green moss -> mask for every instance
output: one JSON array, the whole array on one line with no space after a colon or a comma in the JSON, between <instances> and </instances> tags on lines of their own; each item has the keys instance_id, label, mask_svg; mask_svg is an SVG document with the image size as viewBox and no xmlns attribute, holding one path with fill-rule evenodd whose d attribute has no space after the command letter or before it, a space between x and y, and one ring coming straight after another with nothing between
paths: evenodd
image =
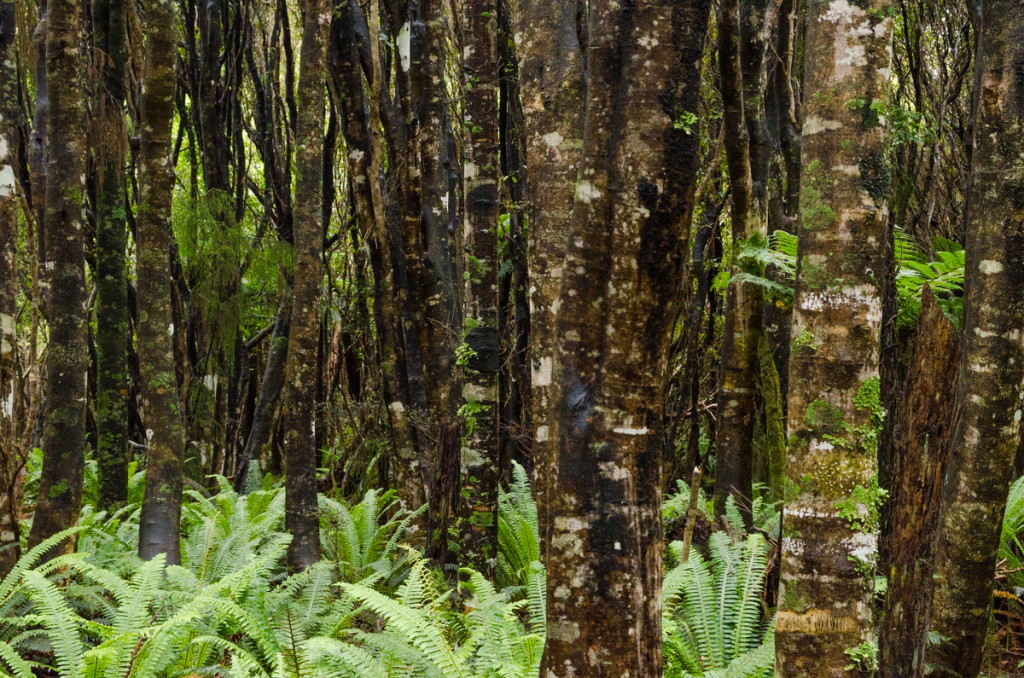
<instances>
[{"instance_id":1,"label":"green moss","mask_svg":"<svg viewBox=\"0 0 1024 678\"><path fill-rule=\"evenodd\" d=\"M808 405L804 418L804 422L809 428L816 429L827 429L838 430L844 427L844 420L842 411L834 405L824 400L817 400Z\"/></svg>"},{"instance_id":2,"label":"green moss","mask_svg":"<svg viewBox=\"0 0 1024 678\"><path fill-rule=\"evenodd\" d=\"M49 488L48 495L51 499L58 498L68 491L69 487L68 483L66 479L62 479L58 484L54 485Z\"/></svg>"}]
</instances>

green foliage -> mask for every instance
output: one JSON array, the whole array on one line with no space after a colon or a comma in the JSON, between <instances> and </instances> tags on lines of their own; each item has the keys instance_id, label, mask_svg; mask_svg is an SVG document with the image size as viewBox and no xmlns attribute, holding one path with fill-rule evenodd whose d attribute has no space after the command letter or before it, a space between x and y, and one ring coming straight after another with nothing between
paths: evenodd
<instances>
[{"instance_id":1,"label":"green foliage","mask_svg":"<svg viewBox=\"0 0 1024 678\"><path fill-rule=\"evenodd\" d=\"M850 658L850 663L844 668L848 671L864 671L871 672L878 669L877 652L877 643L866 641L855 647L846 649L845 654Z\"/></svg>"},{"instance_id":2,"label":"green foliage","mask_svg":"<svg viewBox=\"0 0 1024 678\"><path fill-rule=\"evenodd\" d=\"M897 269L898 323L904 327L916 327L921 307L921 293L926 284L931 288L945 315L959 328L962 315L962 292L965 267L964 250L959 244L945 238L935 237L931 244L932 256L926 255L903 231L897 230L895 236ZM767 239L756 236L740 244L740 249L737 255L742 263L740 277L745 281L762 287L771 299L791 303L794 295L792 284L795 279L797 256L797 236L777 230ZM764 270L769 266L782 273L789 285L765 277ZM813 271L804 271L805 279L813 280ZM812 281L823 285L825 281Z\"/></svg>"},{"instance_id":3,"label":"green foliage","mask_svg":"<svg viewBox=\"0 0 1024 678\"><path fill-rule=\"evenodd\" d=\"M665 673L672 676L717 678L766 677L771 675L774 661L773 626L762 610L760 597L765 581L769 547L761 534L753 534L734 543L725 532L712 534L707 560L695 549L686 563L679 564L666 573L663 586L663 614ZM668 548L677 561L682 544L674 541Z\"/></svg>"},{"instance_id":4,"label":"green foliage","mask_svg":"<svg viewBox=\"0 0 1024 678\"><path fill-rule=\"evenodd\" d=\"M888 494L886 490L879 487L877 474L872 477L871 482L867 487L858 485L853 488L851 496L835 504L839 517L847 521L853 530L868 533L872 533L877 529L880 521L880 508Z\"/></svg>"}]
</instances>

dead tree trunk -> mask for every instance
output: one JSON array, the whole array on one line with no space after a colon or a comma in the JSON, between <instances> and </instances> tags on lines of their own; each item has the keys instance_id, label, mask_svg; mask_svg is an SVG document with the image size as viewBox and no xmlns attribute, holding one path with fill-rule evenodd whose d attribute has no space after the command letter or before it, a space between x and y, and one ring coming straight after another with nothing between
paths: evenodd
<instances>
[{"instance_id":1,"label":"dead tree trunk","mask_svg":"<svg viewBox=\"0 0 1024 678\"><path fill-rule=\"evenodd\" d=\"M935 565L932 628L945 639L929 653L929 662L939 667L939 675L976 676L981 666L991 605L996 558L1002 521L1020 437L1024 370L1024 342L1020 341L1024 318L1024 220L1020 208L1020 173L1024 166L1024 86L1019 71L1024 52L1024 13L1018 3L1007 0L987 0L981 4L979 50L976 60L976 146L968 210L962 356L956 397L962 410L952 442L952 459L943 491Z\"/></svg>"}]
</instances>

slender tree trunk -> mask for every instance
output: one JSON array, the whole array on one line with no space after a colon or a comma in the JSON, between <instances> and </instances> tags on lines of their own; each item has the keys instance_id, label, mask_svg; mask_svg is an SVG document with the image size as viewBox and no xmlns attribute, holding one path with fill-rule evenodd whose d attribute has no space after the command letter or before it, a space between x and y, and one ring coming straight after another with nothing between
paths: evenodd
<instances>
[{"instance_id":1,"label":"slender tree trunk","mask_svg":"<svg viewBox=\"0 0 1024 678\"><path fill-rule=\"evenodd\" d=\"M699 154L698 135L688 135L676 124L684 112L696 110L703 39L711 3L664 0L633 4L606 0L590 4L589 35L602 37L589 45L583 156L566 255L555 333L559 340L553 371L551 406L546 424L552 441L549 458L538 457L537 482L544 487L539 508L543 556L548 571L547 642L540 673L546 676L661 676L661 575L662 567L661 500L662 432L668 353L684 267ZM558 35L560 27L555 23L537 29ZM540 95L524 85L525 102Z\"/></svg>"},{"instance_id":2,"label":"slender tree trunk","mask_svg":"<svg viewBox=\"0 0 1024 678\"><path fill-rule=\"evenodd\" d=\"M46 67L47 80L51 85L49 93L49 122L59 133L48 138L46 210L45 229L47 234L50 304L49 322L50 330L46 361L47 377L47 394L42 445L43 462L36 508L29 543L35 545L76 522L80 511L85 448L86 374L88 367L85 303L83 204L86 147L84 123L85 101L82 53L82 6L74 0L52 0L48 9Z\"/></svg>"},{"instance_id":3,"label":"slender tree trunk","mask_svg":"<svg viewBox=\"0 0 1024 678\"><path fill-rule=\"evenodd\" d=\"M321 266L323 231L321 206L326 82L326 51L331 15L326 0L306 0L303 4L303 34L300 55L295 170L296 174L294 239L295 249L295 267L293 301L281 420L284 427L284 454L286 481L286 528L293 538L288 551L289 567L294 571L306 570L320 560L319 521L316 474L318 455L314 444L313 423L316 396L315 384L321 316L320 308Z\"/></svg>"},{"instance_id":4,"label":"slender tree trunk","mask_svg":"<svg viewBox=\"0 0 1024 678\"><path fill-rule=\"evenodd\" d=\"M577 0L516 0L514 34L519 61L520 83L525 126L526 202L525 216L528 226L528 266L530 319L529 358L531 366L531 401L527 410L532 421L535 459L551 460L549 426L547 420L552 372L557 341L555 327L564 270L563 261L567 245L582 148L585 85L582 56L576 28ZM535 469L535 477L548 473L549 469L538 464ZM539 506L545 501L538 495ZM544 492L538 484L537 493Z\"/></svg>"},{"instance_id":5,"label":"slender tree trunk","mask_svg":"<svg viewBox=\"0 0 1024 678\"><path fill-rule=\"evenodd\" d=\"M878 357L881 302L877 279L883 267L889 172L884 160L885 130L880 108L886 104L889 75L891 22L887 0L853 4L840 0L809 4L804 107L803 169L798 268L792 332L794 349L790 359L787 472L793 493L787 492L783 534L780 603L776 621L776 676L846 676L851 660L846 651L869 641L871 633L872 568L876 547L872 490L878 430L884 415L878 397Z\"/></svg>"},{"instance_id":6,"label":"slender tree trunk","mask_svg":"<svg viewBox=\"0 0 1024 678\"><path fill-rule=\"evenodd\" d=\"M128 312L126 266L127 233L125 225L124 162L127 141L124 121L125 73L127 54L124 0L93 0L94 53L100 78L97 88L98 110L96 117L98 143L94 149L98 175L95 254L96 264L97 381L96 385L97 455L99 470L99 507L110 508L127 499L128 379L128 347L130 336Z\"/></svg>"},{"instance_id":7,"label":"slender tree trunk","mask_svg":"<svg viewBox=\"0 0 1024 678\"><path fill-rule=\"evenodd\" d=\"M292 301L289 293L279 308L271 341L249 432L246 439L241 462L235 480L236 491L244 491L251 465L255 464L258 470L261 459L269 458L269 451L265 449L270 443L281 393L285 378L285 369L288 351L290 323Z\"/></svg>"},{"instance_id":8,"label":"slender tree trunk","mask_svg":"<svg viewBox=\"0 0 1024 678\"><path fill-rule=\"evenodd\" d=\"M760 130L761 120L747 121L747 112L756 113L760 107L747 104L753 93L745 90L744 75L745 39L740 24L741 0L726 0L719 5L718 30L725 132L725 147L730 179L734 250L731 277L727 294L722 349L722 367L718 406L719 425L716 446L715 489L715 515L725 515L727 498L732 494L745 520L749 522L752 496L753 437L756 415L756 395L758 379L758 341L761 331L762 296L760 288L739 278L743 268L743 248L752 237L765 235L763 190L755 200L753 178L751 129ZM752 70L759 73L762 67L759 62Z\"/></svg>"},{"instance_id":9,"label":"slender tree trunk","mask_svg":"<svg viewBox=\"0 0 1024 678\"><path fill-rule=\"evenodd\" d=\"M17 252L18 240L17 217L18 201L16 181L17 148L16 139L18 79L16 66L15 9L13 0L3 0L0 4L0 548L0 567L0 577L6 576L20 556L20 509L23 485L23 464L18 431L22 425L17 419L19 379L17 372L17 343L16 308L18 283Z\"/></svg>"},{"instance_id":10,"label":"slender tree trunk","mask_svg":"<svg viewBox=\"0 0 1024 678\"><path fill-rule=\"evenodd\" d=\"M1018 3L1007 0L987 0L981 4L979 51L976 60L976 148L968 211L962 357L956 395L962 410L952 442L952 459L943 491L935 565L932 628L945 639L929 653L929 662L939 666L939 675L975 677L981 666L992 601L993 581L1002 520L1020 437L1024 370L1024 342L1020 339L1024 320L1024 218L1020 212L1018 175L1024 168L1024 87L1018 71L1024 55L1024 15Z\"/></svg>"},{"instance_id":11,"label":"slender tree trunk","mask_svg":"<svg viewBox=\"0 0 1024 678\"><path fill-rule=\"evenodd\" d=\"M174 108L175 62L177 50L174 0L152 0L146 7L146 47L140 117L140 188L137 224L137 278L140 320L138 338L147 444L147 476L139 529L139 556L148 560L164 552L170 564L180 563L180 522L185 446L183 423L174 363L170 258L172 193L175 179L171 162L171 125Z\"/></svg>"},{"instance_id":12,"label":"slender tree trunk","mask_svg":"<svg viewBox=\"0 0 1024 678\"><path fill-rule=\"evenodd\" d=\"M889 579L884 613L879 631L879 676L885 678L922 678L925 674L925 652L933 586L934 547L944 472L948 465L955 410L956 369L959 362L960 341L956 330L946 318L930 290L925 288L916 343L908 377L903 387L899 419L894 428L895 465L888 518L892 543L887 572Z\"/></svg>"},{"instance_id":13,"label":"slender tree trunk","mask_svg":"<svg viewBox=\"0 0 1024 678\"><path fill-rule=\"evenodd\" d=\"M501 340L499 332L498 270L499 266L497 233L499 213L498 101L497 0L470 0L466 7L465 71L466 87L466 136L464 173L466 274L464 342L470 350L466 363L467 371L463 393L467 407L475 421L466 438L461 455L461 497L459 541L464 564L487 572L487 561L496 557L498 476L500 471L499 446L499 376Z\"/></svg>"}]
</instances>

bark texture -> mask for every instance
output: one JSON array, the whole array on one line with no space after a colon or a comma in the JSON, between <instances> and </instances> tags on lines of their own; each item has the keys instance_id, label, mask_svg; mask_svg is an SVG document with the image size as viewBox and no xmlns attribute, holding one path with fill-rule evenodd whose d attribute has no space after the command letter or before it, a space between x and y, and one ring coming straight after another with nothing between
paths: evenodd
<instances>
[{"instance_id":1,"label":"bark texture","mask_svg":"<svg viewBox=\"0 0 1024 678\"><path fill-rule=\"evenodd\" d=\"M956 397L962 409L953 440L952 457L943 492L935 566L936 577L931 627L946 640L929 652L929 662L939 666L940 675L977 676L982 661L992 601L993 580L1003 515L1020 437L1024 370L1024 343L1020 337L1024 321L1024 216L1020 210L1024 161L1024 85L1019 74L1024 52L1024 15L1018 3L1007 0L982 2L976 94L976 144L967 233L962 356Z\"/></svg>"},{"instance_id":2,"label":"bark texture","mask_svg":"<svg viewBox=\"0 0 1024 678\"><path fill-rule=\"evenodd\" d=\"M551 445L537 448L541 542L548 575L547 620L548 637L540 674L547 676L657 676L661 674L661 598L662 540L660 520L663 412L668 348L680 294L679 282L685 261L698 159L697 135L688 135L676 124L685 112L696 110L702 42L711 3L663 0L642 3L602 1L590 5L588 35L602 37L589 44L583 156L563 269L555 334L559 337L549 417L538 438L550 437ZM524 101L529 102L539 95L524 84ZM550 449L549 459L538 452ZM556 23L545 30L560 31Z\"/></svg>"},{"instance_id":3,"label":"bark texture","mask_svg":"<svg viewBox=\"0 0 1024 678\"><path fill-rule=\"evenodd\" d=\"M574 192L582 154L584 99L585 92L583 59L576 27L577 0L517 0L514 17L514 36L519 62L520 90L523 102L527 178L525 214L528 226L528 265L530 324L531 401L529 409L534 435L534 455L537 459L550 457L544 449L549 440L547 416L556 342L555 325L564 270L563 264L572 216ZM538 475L548 470L537 466Z\"/></svg>"},{"instance_id":4,"label":"bark texture","mask_svg":"<svg viewBox=\"0 0 1024 678\"><path fill-rule=\"evenodd\" d=\"M96 389L97 458L99 470L99 508L110 508L127 499L128 409L128 350L130 338L126 260L127 232L125 224L124 161L127 144L124 115L127 39L124 0L93 0L94 60L100 77L96 87L97 107L92 134L98 184L97 188L95 253L96 259Z\"/></svg>"},{"instance_id":5,"label":"bark texture","mask_svg":"<svg viewBox=\"0 0 1024 678\"><path fill-rule=\"evenodd\" d=\"M860 2L829 0L808 4L804 97L803 166L797 281L793 318L788 407L787 501L784 519L779 610L776 621L776 675L792 678L847 675L848 651L871 640L872 565L876 551L872 485L878 431L883 417L878 395L878 356L881 304L878 282L883 266L889 172L884 159L885 141L884 116L889 74L891 22L887 0Z\"/></svg>"},{"instance_id":6,"label":"bark texture","mask_svg":"<svg viewBox=\"0 0 1024 678\"><path fill-rule=\"evenodd\" d=\"M466 251L466 274L464 343L468 347L463 395L469 417L474 419L472 430L467 430L460 461L461 483L460 536L461 562L482 571L488 571L487 561L496 557L498 479L500 470L498 425L500 410L498 385L500 360L498 285L498 226L499 210L497 1L493 0L469 0L466 7L465 73L467 134L463 172L465 208L464 239Z\"/></svg>"},{"instance_id":7,"label":"bark texture","mask_svg":"<svg viewBox=\"0 0 1024 678\"><path fill-rule=\"evenodd\" d=\"M743 280L743 248L750 239L765 234L763 190L755 197L753 182L752 150L757 147L752 141L751 130L760 130L760 77L763 58L757 49L743 49L759 39L750 32L763 33L758 27L763 20L763 3L734 0L726 0L719 5L718 20L719 56L722 86L725 150L730 180L732 225L734 245L733 265L727 294L722 349L721 387L719 391L715 478L715 511L718 516L725 515L727 498L732 494L744 518L749 522L752 493L753 439L756 415L756 395L758 380L758 339L761 333L762 295L759 287Z\"/></svg>"},{"instance_id":8,"label":"bark texture","mask_svg":"<svg viewBox=\"0 0 1024 678\"><path fill-rule=\"evenodd\" d=\"M49 124L62 132L48 138L46 164L47 186L44 223L47 236L47 267L49 275L50 333L46 359L46 402L42 443L43 459L38 498L29 543L31 547L75 523L80 511L85 447L86 377L89 361L86 330L84 261L83 202L86 151L84 122L85 100L82 53L82 5L74 0L53 0L48 7L46 42L46 73L49 84Z\"/></svg>"},{"instance_id":9,"label":"bark texture","mask_svg":"<svg viewBox=\"0 0 1024 678\"><path fill-rule=\"evenodd\" d=\"M922 678L925 674L925 652L933 585L935 530L938 520L943 477L948 466L955 408L956 371L960 354L960 342L958 334L927 287L924 292L916 342L893 436L895 460L888 519L892 526L887 577L889 581L884 613L879 630L879 676L885 678Z\"/></svg>"},{"instance_id":10,"label":"bark texture","mask_svg":"<svg viewBox=\"0 0 1024 678\"><path fill-rule=\"evenodd\" d=\"M19 430L21 426L18 409L20 404L17 354L16 311L18 277L17 264L17 188L15 179L16 153L17 73L15 66L15 9L13 0L4 0L0 5L0 579L7 574L20 557L20 509L22 496L23 466Z\"/></svg>"},{"instance_id":11,"label":"bark texture","mask_svg":"<svg viewBox=\"0 0 1024 678\"><path fill-rule=\"evenodd\" d=\"M137 221L137 282L139 310L138 344L147 444L147 480L140 519L139 554L146 561L164 552L170 565L180 563L180 522L185 446L183 421L174 361L170 258L171 246L171 208L174 177L172 158L171 125L174 108L175 58L177 51L175 4L172 0L155 0L147 5L145 19L146 46L140 116L140 151L139 206Z\"/></svg>"},{"instance_id":12,"label":"bark texture","mask_svg":"<svg viewBox=\"0 0 1024 678\"><path fill-rule=\"evenodd\" d=\"M296 172L294 238L295 264L293 300L281 419L284 430L284 452L286 487L286 529L293 537L288 550L289 567L295 572L307 569L320 560L320 543L316 473L318 456L314 440L313 417L316 404L315 382L321 317L320 298L323 231L321 203L326 81L326 51L331 15L327 0L306 0L303 4L303 34L300 55L295 167Z\"/></svg>"}]
</instances>

